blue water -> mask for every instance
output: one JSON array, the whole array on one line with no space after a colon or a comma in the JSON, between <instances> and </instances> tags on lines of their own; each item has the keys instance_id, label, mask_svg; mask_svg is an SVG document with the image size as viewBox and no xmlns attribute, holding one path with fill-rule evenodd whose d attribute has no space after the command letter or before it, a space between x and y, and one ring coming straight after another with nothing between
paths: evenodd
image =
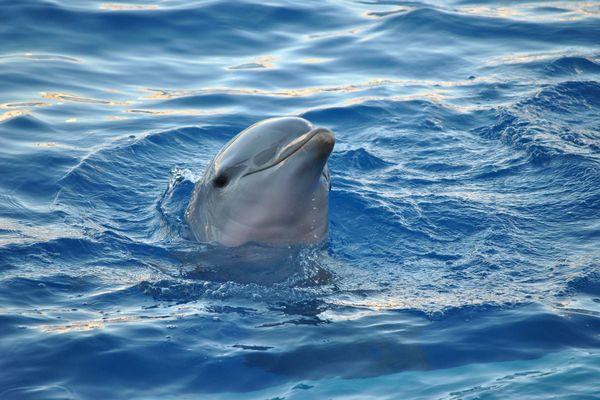
<instances>
[{"instance_id":1,"label":"blue water","mask_svg":"<svg viewBox=\"0 0 600 400\"><path fill-rule=\"evenodd\" d=\"M600 4L586 1L542 2L479 0L415 2L383 1L238 2L165 0L141 2L58 0L1 0L0 17L0 399L305 399L309 398L404 399L594 399L600 394ZM184 238L183 213L194 183L220 147L239 131L262 118L296 114L335 131L338 141L329 163L332 177L330 237L327 250L302 252L289 276L268 284L204 277L193 272L203 248Z\"/></svg>"}]
</instances>

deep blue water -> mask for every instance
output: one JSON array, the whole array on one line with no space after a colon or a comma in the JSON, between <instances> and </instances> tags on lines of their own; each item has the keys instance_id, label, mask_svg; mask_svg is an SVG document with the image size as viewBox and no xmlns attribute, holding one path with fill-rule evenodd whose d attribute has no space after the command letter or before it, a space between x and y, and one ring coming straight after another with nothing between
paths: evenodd
<instances>
[{"instance_id":1,"label":"deep blue water","mask_svg":"<svg viewBox=\"0 0 600 400\"><path fill-rule=\"evenodd\" d=\"M0 399L305 399L309 398L404 399L591 399L600 397L600 7L596 2L454 1L370 1L250 2L161 0L154 2L1 0L0 17ZM327 251L301 253L294 271L284 281L268 284L209 279L194 274L194 262L203 254L200 246L185 239L182 216L194 182L224 142L253 122L280 115L299 115L336 132L337 144L329 163L332 177L330 237Z\"/></svg>"}]
</instances>

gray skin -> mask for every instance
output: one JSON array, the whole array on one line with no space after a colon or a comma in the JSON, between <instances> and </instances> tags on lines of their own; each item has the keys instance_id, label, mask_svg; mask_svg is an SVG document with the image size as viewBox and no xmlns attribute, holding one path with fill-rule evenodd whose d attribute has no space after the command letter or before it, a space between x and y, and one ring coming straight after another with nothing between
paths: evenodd
<instances>
[{"instance_id":1,"label":"gray skin","mask_svg":"<svg viewBox=\"0 0 600 400\"><path fill-rule=\"evenodd\" d=\"M186 221L196 240L205 243L217 243L229 247L240 246L250 242L277 245L314 244L321 242L326 238L328 229L328 196L330 188L330 180L326 163L335 143L335 137L329 129L315 127L307 120L296 117L283 117L263 120L249 127L230 140L215 157L199 182L197 182L186 212Z\"/></svg>"}]
</instances>

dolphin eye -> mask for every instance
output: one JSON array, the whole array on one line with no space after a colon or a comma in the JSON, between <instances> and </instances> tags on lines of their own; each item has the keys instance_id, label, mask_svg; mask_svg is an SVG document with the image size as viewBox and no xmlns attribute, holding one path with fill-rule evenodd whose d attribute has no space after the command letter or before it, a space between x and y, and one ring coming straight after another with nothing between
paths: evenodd
<instances>
[{"instance_id":1,"label":"dolphin eye","mask_svg":"<svg viewBox=\"0 0 600 400\"><path fill-rule=\"evenodd\" d=\"M218 176L213 179L213 185L218 188L222 188L226 186L229 182L229 178L225 175L223 174Z\"/></svg>"}]
</instances>

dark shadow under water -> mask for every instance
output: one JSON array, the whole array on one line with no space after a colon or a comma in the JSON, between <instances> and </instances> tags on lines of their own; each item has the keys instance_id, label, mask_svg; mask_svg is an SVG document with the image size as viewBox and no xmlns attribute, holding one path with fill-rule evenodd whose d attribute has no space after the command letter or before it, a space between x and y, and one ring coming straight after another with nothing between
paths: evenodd
<instances>
[{"instance_id":1,"label":"dark shadow under water","mask_svg":"<svg viewBox=\"0 0 600 400\"><path fill-rule=\"evenodd\" d=\"M273 246L252 243L234 248L214 245L205 247L202 251L179 252L175 255L182 263L181 269L183 278L219 282L252 283L262 285L271 285L293 279L294 285L299 286L329 284L333 279L333 274L320 264L319 258L326 256L325 244L308 247L300 246Z\"/></svg>"}]
</instances>

